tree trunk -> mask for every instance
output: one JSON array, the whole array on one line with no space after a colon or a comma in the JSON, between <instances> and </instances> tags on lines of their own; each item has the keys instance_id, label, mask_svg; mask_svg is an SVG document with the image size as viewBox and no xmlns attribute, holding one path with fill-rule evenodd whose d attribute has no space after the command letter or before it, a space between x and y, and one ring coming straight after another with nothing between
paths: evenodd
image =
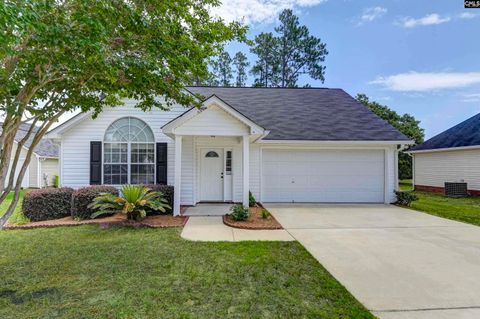
<instances>
[{"instance_id":1,"label":"tree trunk","mask_svg":"<svg viewBox=\"0 0 480 319\"><path fill-rule=\"evenodd\" d=\"M11 168L10 167L9 178L8 183L3 192L0 196L0 203L2 202L11 190L15 182L15 174L17 167L18 161L22 151L23 147L30 137L34 127L37 122L37 119L34 119L26 135L21 140L17 142L17 147Z\"/></svg>"},{"instance_id":2,"label":"tree trunk","mask_svg":"<svg viewBox=\"0 0 480 319\"><path fill-rule=\"evenodd\" d=\"M21 187L21 183L25 174L31 158L33 153L33 151L45 134L49 129L53 123L55 123L58 119L64 112L63 111L58 113L46 122L45 121L35 135L29 148L27 152L26 158L21 168L15 184L14 194L14 198L8 208L6 212L0 219L0 231L4 226L13 213L18 203L20 194ZM0 204L5 200L6 196L1 200L0 199Z\"/></svg>"}]
</instances>

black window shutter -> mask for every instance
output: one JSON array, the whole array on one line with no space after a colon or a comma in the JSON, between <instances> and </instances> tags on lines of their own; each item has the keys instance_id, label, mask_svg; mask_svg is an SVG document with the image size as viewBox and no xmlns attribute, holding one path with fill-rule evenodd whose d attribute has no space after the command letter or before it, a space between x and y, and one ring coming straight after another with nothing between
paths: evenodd
<instances>
[{"instance_id":1,"label":"black window shutter","mask_svg":"<svg viewBox=\"0 0 480 319\"><path fill-rule=\"evenodd\" d=\"M167 143L156 143L156 184L167 184Z\"/></svg>"},{"instance_id":2,"label":"black window shutter","mask_svg":"<svg viewBox=\"0 0 480 319\"><path fill-rule=\"evenodd\" d=\"M102 142L96 141L91 141L90 144L90 185L97 185L101 184L101 176L102 166L101 168L102 162L101 164L102 158Z\"/></svg>"}]
</instances>

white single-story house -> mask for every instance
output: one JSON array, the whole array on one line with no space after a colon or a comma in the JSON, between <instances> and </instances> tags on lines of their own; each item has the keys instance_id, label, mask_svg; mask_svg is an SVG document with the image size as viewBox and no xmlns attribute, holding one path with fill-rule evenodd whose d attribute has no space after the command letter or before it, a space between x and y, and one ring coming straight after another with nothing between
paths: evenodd
<instances>
[{"instance_id":1,"label":"white single-story house","mask_svg":"<svg viewBox=\"0 0 480 319\"><path fill-rule=\"evenodd\" d=\"M399 148L413 142L341 89L305 88L255 88L187 87L188 91L202 97L202 108L187 108L175 104L168 112L156 108L146 113L134 107L135 101L126 100L123 106L106 109L94 120L89 113L80 114L49 132L48 137L60 142L60 185L76 188L91 184L164 183L175 186L174 214L179 214L181 205L195 205L200 202L239 202L247 206L249 190L260 202L384 203L394 202L397 183L397 158Z\"/></svg>"},{"instance_id":2,"label":"white single-story house","mask_svg":"<svg viewBox=\"0 0 480 319\"><path fill-rule=\"evenodd\" d=\"M40 188L54 185L55 176L58 176L59 169L58 164L58 157L59 147L51 141L47 139L42 139L35 148L31 157L30 162L21 184L23 188ZM18 144L25 136L30 126L29 124L21 124L17 133L12 151L10 167L11 169L13 160ZM27 156L27 153L32 142L34 133L32 135L25 143L22 148L15 172L16 176L18 176L20 170Z\"/></svg>"},{"instance_id":3,"label":"white single-story house","mask_svg":"<svg viewBox=\"0 0 480 319\"><path fill-rule=\"evenodd\" d=\"M423 191L444 193L445 182L463 182L467 183L468 193L473 196L480 196L480 113L457 125L413 148L409 152L413 157L413 181L416 190Z\"/></svg>"}]
</instances>

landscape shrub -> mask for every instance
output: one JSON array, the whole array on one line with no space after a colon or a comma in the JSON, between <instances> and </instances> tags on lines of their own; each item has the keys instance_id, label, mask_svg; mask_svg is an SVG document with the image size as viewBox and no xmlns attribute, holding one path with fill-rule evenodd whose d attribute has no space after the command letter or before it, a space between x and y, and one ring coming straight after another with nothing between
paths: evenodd
<instances>
[{"instance_id":1,"label":"landscape shrub","mask_svg":"<svg viewBox=\"0 0 480 319\"><path fill-rule=\"evenodd\" d=\"M71 214L74 219L89 219L92 214L96 211L88 207L96 197L103 193L108 193L117 196L119 191L113 186L98 185L81 188L74 191L72 195L72 201Z\"/></svg>"},{"instance_id":2,"label":"landscape shrub","mask_svg":"<svg viewBox=\"0 0 480 319\"><path fill-rule=\"evenodd\" d=\"M164 197L167 201L167 203L170 207L171 208L167 208L165 213L163 213L159 211L150 211L152 210L147 211L147 215L169 214L173 214L174 200L174 187L169 185L159 184L145 184L147 185L143 185L151 190L151 191L160 192L162 193Z\"/></svg>"},{"instance_id":3,"label":"landscape shrub","mask_svg":"<svg viewBox=\"0 0 480 319\"><path fill-rule=\"evenodd\" d=\"M166 200L161 192L153 191L142 185L124 185L120 191L120 196L107 193L102 194L94 199L94 201L87 207L96 210L91 216L92 219L105 214L110 215L117 212L121 212L127 215L127 219L138 221L146 217L149 210L157 211L165 213L167 208L169 208Z\"/></svg>"},{"instance_id":4,"label":"landscape shrub","mask_svg":"<svg viewBox=\"0 0 480 319\"><path fill-rule=\"evenodd\" d=\"M261 212L261 216L263 219L267 219L271 214L270 213L267 209L263 208L262 208Z\"/></svg>"},{"instance_id":5,"label":"landscape shrub","mask_svg":"<svg viewBox=\"0 0 480 319\"><path fill-rule=\"evenodd\" d=\"M418 197L411 191L396 191L395 193L397 197L396 205L406 206L409 207L413 201L419 200L418 199Z\"/></svg>"},{"instance_id":6,"label":"landscape shrub","mask_svg":"<svg viewBox=\"0 0 480 319\"><path fill-rule=\"evenodd\" d=\"M243 207L243 205L239 204L232 206L231 210L231 214L232 218L236 221L244 221L248 219L250 215L249 210L248 208Z\"/></svg>"},{"instance_id":7,"label":"landscape shrub","mask_svg":"<svg viewBox=\"0 0 480 319\"><path fill-rule=\"evenodd\" d=\"M256 200L255 198L251 192L249 192L249 207L255 207L256 205Z\"/></svg>"},{"instance_id":8,"label":"landscape shrub","mask_svg":"<svg viewBox=\"0 0 480 319\"><path fill-rule=\"evenodd\" d=\"M71 201L73 190L72 188L46 188L42 189L33 190L25 195L23 202L22 209L23 214L31 221L41 221L62 218L70 215L71 209Z\"/></svg>"}]
</instances>

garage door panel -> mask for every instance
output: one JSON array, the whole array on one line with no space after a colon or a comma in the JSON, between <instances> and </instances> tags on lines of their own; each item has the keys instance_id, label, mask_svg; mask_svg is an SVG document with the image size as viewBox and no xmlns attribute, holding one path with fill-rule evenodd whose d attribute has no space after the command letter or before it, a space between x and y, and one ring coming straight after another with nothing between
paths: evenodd
<instances>
[{"instance_id":1,"label":"garage door panel","mask_svg":"<svg viewBox=\"0 0 480 319\"><path fill-rule=\"evenodd\" d=\"M262 159L262 200L267 202L384 202L384 152L380 150L276 150L263 150Z\"/></svg>"}]
</instances>

